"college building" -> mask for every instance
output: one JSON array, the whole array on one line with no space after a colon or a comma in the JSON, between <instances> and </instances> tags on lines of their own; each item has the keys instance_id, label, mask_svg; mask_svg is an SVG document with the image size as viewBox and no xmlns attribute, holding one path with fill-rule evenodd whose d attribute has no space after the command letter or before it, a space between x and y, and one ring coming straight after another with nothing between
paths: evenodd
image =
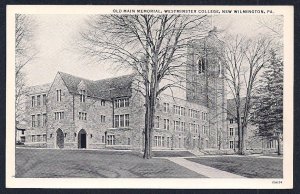
<instances>
[{"instance_id":1,"label":"college building","mask_svg":"<svg viewBox=\"0 0 300 194\"><path fill-rule=\"evenodd\" d=\"M25 116L28 124L25 135L25 145L29 146L53 148L76 148L99 149L104 148L142 150L144 146L144 120L145 112L144 99L134 88L135 74L121 76L107 79L95 80L89 80L58 71L52 83L29 87L27 91L26 109ZM202 150L219 149L235 149L236 134L232 130L231 121L224 109L227 105L226 91L223 67L217 56L220 51L213 36L209 36L203 39L190 41L187 50L186 88L185 97L178 97L165 94L160 95L157 102L152 142L152 148L162 150L189 150L198 149Z\"/></svg>"}]
</instances>

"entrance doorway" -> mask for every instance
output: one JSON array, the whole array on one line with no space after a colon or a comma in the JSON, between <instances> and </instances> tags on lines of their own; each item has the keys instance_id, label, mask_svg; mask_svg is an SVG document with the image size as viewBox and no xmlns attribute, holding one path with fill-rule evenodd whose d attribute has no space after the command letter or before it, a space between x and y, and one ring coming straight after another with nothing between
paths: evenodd
<instances>
[{"instance_id":1,"label":"entrance doorway","mask_svg":"<svg viewBox=\"0 0 300 194\"><path fill-rule=\"evenodd\" d=\"M78 134L78 148L87 148L87 138L86 138L87 136L86 131L83 129L81 129Z\"/></svg>"},{"instance_id":2,"label":"entrance doorway","mask_svg":"<svg viewBox=\"0 0 300 194\"><path fill-rule=\"evenodd\" d=\"M61 149L62 148L64 148L64 135L62 130L61 129L57 129L56 134L56 143L57 147Z\"/></svg>"}]
</instances>

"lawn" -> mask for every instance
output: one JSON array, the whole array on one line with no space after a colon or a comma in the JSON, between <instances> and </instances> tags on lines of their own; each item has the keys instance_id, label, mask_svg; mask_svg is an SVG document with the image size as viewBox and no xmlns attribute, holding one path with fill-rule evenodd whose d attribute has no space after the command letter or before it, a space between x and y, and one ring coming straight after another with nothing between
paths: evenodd
<instances>
[{"instance_id":1,"label":"lawn","mask_svg":"<svg viewBox=\"0 0 300 194\"><path fill-rule=\"evenodd\" d=\"M188 160L218 169L222 170L250 178L283 178L283 160L278 158L259 158L248 156L243 157L227 156L221 156L219 157L208 157L192 158L188 158Z\"/></svg>"},{"instance_id":2,"label":"lawn","mask_svg":"<svg viewBox=\"0 0 300 194\"><path fill-rule=\"evenodd\" d=\"M136 177L145 178L203 178L203 176L162 158L155 158L147 160L144 160L139 153L129 152L90 150L66 150L44 149L16 149L16 178L71 178L75 177L88 178L138 178Z\"/></svg>"}]
</instances>

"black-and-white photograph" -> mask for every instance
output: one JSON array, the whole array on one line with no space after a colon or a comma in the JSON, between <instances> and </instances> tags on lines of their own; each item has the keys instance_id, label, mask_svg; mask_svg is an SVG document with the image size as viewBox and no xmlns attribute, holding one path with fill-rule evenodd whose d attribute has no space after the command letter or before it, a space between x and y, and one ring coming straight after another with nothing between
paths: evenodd
<instances>
[{"instance_id":1,"label":"black-and-white photograph","mask_svg":"<svg viewBox=\"0 0 300 194\"><path fill-rule=\"evenodd\" d=\"M287 70L285 47L284 27L287 23L285 16L271 9L243 9L208 9L200 6L187 9L163 7L151 8L112 7L109 14L100 12L66 14L60 13L14 13L13 30L14 64L7 64L14 67L13 85L15 105L13 128L8 129L14 136L14 178L108 178L161 178L162 180L170 178L192 178L198 180L212 178L235 179L270 179L280 185L284 177L285 146L287 135L293 133L293 129L284 124L284 94L286 83Z\"/></svg>"}]
</instances>

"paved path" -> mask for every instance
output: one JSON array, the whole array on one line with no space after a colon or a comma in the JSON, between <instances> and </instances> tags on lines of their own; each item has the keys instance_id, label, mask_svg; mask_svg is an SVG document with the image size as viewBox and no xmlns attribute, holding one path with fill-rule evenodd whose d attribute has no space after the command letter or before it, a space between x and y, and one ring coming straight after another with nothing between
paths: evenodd
<instances>
[{"instance_id":1,"label":"paved path","mask_svg":"<svg viewBox=\"0 0 300 194\"><path fill-rule=\"evenodd\" d=\"M175 163L184 167L197 173L205 176L211 178L245 178L247 177L240 176L235 174L220 170L207 166L200 164L195 162L189 161L183 158L173 157L169 157L165 159L167 159Z\"/></svg>"}]
</instances>

